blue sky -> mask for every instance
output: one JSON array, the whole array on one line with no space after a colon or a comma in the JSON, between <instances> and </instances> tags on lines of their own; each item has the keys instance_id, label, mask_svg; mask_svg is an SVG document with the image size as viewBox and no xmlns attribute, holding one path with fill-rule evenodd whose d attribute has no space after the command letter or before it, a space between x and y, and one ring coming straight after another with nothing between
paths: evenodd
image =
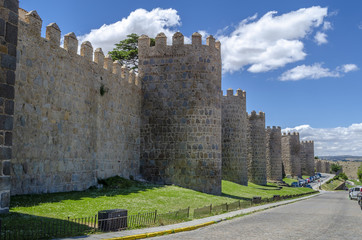
<instances>
[{"instance_id":1,"label":"blue sky","mask_svg":"<svg viewBox=\"0 0 362 240\"><path fill-rule=\"evenodd\" d=\"M170 38L175 31L184 33L187 42L192 33L198 31L205 36L211 34L221 41L223 66L222 89L242 89L247 91L247 110L265 111L266 115L266 125L280 126L286 131L296 130L300 132L302 140L315 140L316 155L336 155L343 154L362 155L362 113L361 109L362 97L362 79L360 78L362 66L362 13L362 1L313 0L295 1L286 0L220 1L216 3L212 1L141 0L129 1L106 0L102 1L60 0L20 0L20 7L28 11L35 9L43 20L43 37L45 33L45 26L52 22L57 22L63 34L74 32L81 41L89 40L96 47L111 50L113 44L124 38L128 34L134 32L141 34L145 33L151 37L162 31Z\"/></svg>"}]
</instances>

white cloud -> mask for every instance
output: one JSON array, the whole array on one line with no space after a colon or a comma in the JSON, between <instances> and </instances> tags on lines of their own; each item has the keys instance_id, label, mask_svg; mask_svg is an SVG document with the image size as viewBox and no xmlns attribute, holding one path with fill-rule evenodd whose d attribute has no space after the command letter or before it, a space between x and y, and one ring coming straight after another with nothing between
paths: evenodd
<instances>
[{"instance_id":1,"label":"white cloud","mask_svg":"<svg viewBox=\"0 0 362 240\"><path fill-rule=\"evenodd\" d=\"M331 70L327 68L323 68L321 63L315 63L315 64L311 66L303 65L298 66L285 72L281 75L279 79L282 81L296 81L307 78L310 79L317 79L325 77L339 77L339 73L337 72L331 71Z\"/></svg>"},{"instance_id":2,"label":"white cloud","mask_svg":"<svg viewBox=\"0 0 362 240\"><path fill-rule=\"evenodd\" d=\"M269 12L257 20L257 14L251 17L242 21L230 35L222 35L217 37L222 43L222 48L223 70L226 72L233 72L247 67L249 72L263 72L282 67L289 63L305 59L306 54L303 50L304 46L302 40L316 28L322 25L327 14L327 8L323 8L318 6L308 8L304 8L277 16L275 11Z\"/></svg>"},{"instance_id":3,"label":"white cloud","mask_svg":"<svg viewBox=\"0 0 362 240\"><path fill-rule=\"evenodd\" d=\"M359 69L358 68L357 65L353 64L346 64L341 67L341 71L344 71L342 72L347 73L351 71L355 71Z\"/></svg>"},{"instance_id":4,"label":"white cloud","mask_svg":"<svg viewBox=\"0 0 362 240\"><path fill-rule=\"evenodd\" d=\"M327 34L318 31L315 36L314 38L318 45L324 44L328 42L327 38Z\"/></svg>"},{"instance_id":5,"label":"white cloud","mask_svg":"<svg viewBox=\"0 0 362 240\"><path fill-rule=\"evenodd\" d=\"M150 11L143 9L138 9L130 13L128 17L114 23L107 25L105 24L99 28L91 30L91 32L85 35L79 37L80 43L84 41L90 41L94 49L100 47L102 48L105 54L106 54L116 46L113 46L121 40L125 39L128 34L135 33L139 35L144 34L154 38L159 32L164 32L168 38L168 41L171 42L172 36L176 31L175 28L181 25L180 17L175 9L163 9L157 8Z\"/></svg>"},{"instance_id":6,"label":"white cloud","mask_svg":"<svg viewBox=\"0 0 362 240\"><path fill-rule=\"evenodd\" d=\"M326 21L324 21L323 25L323 29L324 31L332 29L332 24L330 22Z\"/></svg>"},{"instance_id":7,"label":"white cloud","mask_svg":"<svg viewBox=\"0 0 362 240\"><path fill-rule=\"evenodd\" d=\"M324 156L329 155L355 155L362 156L362 123L357 123L351 125L347 127L325 128L313 128L308 125L303 125L292 128L287 128L282 130L282 132L292 132L296 131L299 132L301 141L314 140L315 148L315 155L320 155Z\"/></svg>"},{"instance_id":8,"label":"white cloud","mask_svg":"<svg viewBox=\"0 0 362 240\"><path fill-rule=\"evenodd\" d=\"M330 70L329 68L323 68L321 63L316 63L310 66L306 65L301 65L287 71L282 74L279 78L279 80L284 81L297 81L303 79L318 79L328 77L340 77L343 75L340 73L347 73L351 71L354 71L359 70L358 69L357 65L353 64L346 64L338 67L334 70Z\"/></svg>"}]
</instances>

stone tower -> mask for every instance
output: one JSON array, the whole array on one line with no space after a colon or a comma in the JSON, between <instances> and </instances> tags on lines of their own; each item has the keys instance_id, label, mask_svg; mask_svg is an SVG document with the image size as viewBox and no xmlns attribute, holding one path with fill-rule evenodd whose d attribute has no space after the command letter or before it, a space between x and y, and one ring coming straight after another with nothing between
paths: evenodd
<instances>
[{"instance_id":1,"label":"stone tower","mask_svg":"<svg viewBox=\"0 0 362 240\"><path fill-rule=\"evenodd\" d=\"M150 47L150 38L144 35L139 38L139 78L142 82L143 97L141 111L141 173L147 180L159 183L173 184L207 193L216 194L221 194L221 66L220 45L211 35L207 39L206 45L202 45L202 36L196 32L192 36L192 44L184 44L184 36L179 32L174 34L171 45L167 45L167 39L164 33L159 33L155 39L155 46Z\"/></svg>"},{"instance_id":2,"label":"stone tower","mask_svg":"<svg viewBox=\"0 0 362 240\"><path fill-rule=\"evenodd\" d=\"M0 9L1 13L0 20L0 50L1 48L0 60L1 64L0 69L0 128L0 213L8 212L10 203L10 189L11 185L10 178L10 169L12 157L14 111L14 103L15 93L14 89L15 79L16 61L18 32L18 0L8 0L6 1L0 1Z\"/></svg>"},{"instance_id":3,"label":"stone tower","mask_svg":"<svg viewBox=\"0 0 362 240\"><path fill-rule=\"evenodd\" d=\"M290 175L294 177L302 177L301 173L300 152L300 146L299 133L295 132L292 135L291 133L285 134L285 132L282 136L282 161L283 159L284 170L286 175Z\"/></svg>"},{"instance_id":4,"label":"stone tower","mask_svg":"<svg viewBox=\"0 0 362 240\"><path fill-rule=\"evenodd\" d=\"M314 163L314 141L302 141L301 144L301 149L300 153L301 159L301 165L302 175L307 175L311 176L314 175L315 164Z\"/></svg>"},{"instance_id":5,"label":"stone tower","mask_svg":"<svg viewBox=\"0 0 362 240\"><path fill-rule=\"evenodd\" d=\"M268 125L266 132L266 151L267 173L267 179L273 181L281 181L282 179L282 165L281 144L281 129L282 128L273 126L271 129Z\"/></svg>"},{"instance_id":6,"label":"stone tower","mask_svg":"<svg viewBox=\"0 0 362 240\"><path fill-rule=\"evenodd\" d=\"M227 95L222 97L222 179L234 182L243 185L247 185L248 181L247 158L247 132L248 124L246 108L246 92L238 89L235 96L232 89L227 89Z\"/></svg>"},{"instance_id":7,"label":"stone tower","mask_svg":"<svg viewBox=\"0 0 362 240\"><path fill-rule=\"evenodd\" d=\"M265 126L265 113L260 111L257 115L255 111L252 111L250 115L248 115L248 122L249 126L248 133L248 180L256 184L263 185L267 185L266 166L266 149Z\"/></svg>"}]
</instances>

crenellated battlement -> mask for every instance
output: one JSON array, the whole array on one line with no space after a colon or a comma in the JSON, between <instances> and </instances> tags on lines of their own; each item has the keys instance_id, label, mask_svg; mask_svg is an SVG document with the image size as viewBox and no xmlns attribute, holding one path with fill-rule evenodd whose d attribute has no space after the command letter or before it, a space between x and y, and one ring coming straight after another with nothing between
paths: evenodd
<instances>
[{"instance_id":1,"label":"crenellated battlement","mask_svg":"<svg viewBox=\"0 0 362 240\"><path fill-rule=\"evenodd\" d=\"M255 112L257 111L253 111L249 114L248 115L249 119L256 119L260 118L258 119L263 119L265 122L265 113L261 111L258 113Z\"/></svg>"},{"instance_id":2,"label":"crenellated battlement","mask_svg":"<svg viewBox=\"0 0 362 240\"><path fill-rule=\"evenodd\" d=\"M46 27L46 31L45 38L41 38L42 19L35 10L28 12L22 9L19 9L19 19L23 24L28 32L32 37L39 38L50 44L54 48L55 47L61 48L67 51L71 55L75 56L80 56L90 62L94 63L118 76L126 82L130 84L135 85L140 88L141 87L139 81L134 81L137 77L133 70L128 69L126 66L122 66L120 62L118 61L113 62L110 56L105 56L101 48L97 48L94 52L92 44L88 41L82 42L80 46L80 55L78 55L78 51L79 43L77 38L74 32L71 32L65 35L64 36L64 47L60 47L61 31L59 27L56 23L51 23ZM163 44L162 35L160 35L158 45ZM132 75L131 79L128 78Z\"/></svg>"},{"instance_id":3,"label":"crenellated battlement","mask_svg":"<svg viewBox=\"0 0 362 240\"><path fill-rule=\"evenodd\" d=\"M138 39L139 55L142 56L154 56L152 57L162 56L163 57L168 54L171 55L183 55L187 53L192 49L196 49L198 51L204 51L220 55L221 43L215 39L212 35L208 36L206 40L206 45L202 45L202 35L196 32L192 34L191 38L192 40L191 44L184 44L184 36L182 33L178 32L175 33L172 38L172 44L167 46L167 36L162 32L156 35L155 42L155 46L150 46L150 39L147 35L143 35Z\"/></svg>"},{"instance_id":4,"label":"crenellated battlement","mask_svg":"<svg viewBox=\"0 0 362 240\"><path fill-rule=\"evenodd\" d=\"M246 91L241 90L240 88L236 90L236 92L234 95L234 90L232 88L228 88L230 89L227 89L226 93L227 94L222 96L227 97L237 97L246 98ZM223 92L221 93L223 94Z\"/></svg>"},{"instance_id":5,"label":"crenellated battlement","mask_svg":"<svg viewBox=\"0 0 362 240\"><path fill-rule=\"evenodd\" d=\"M267 126L267 130L266 128L267 131L280 132L281 131L281 127L279 126L274 126L270 127L272 126Z\"/></svg>"}]
</instances>

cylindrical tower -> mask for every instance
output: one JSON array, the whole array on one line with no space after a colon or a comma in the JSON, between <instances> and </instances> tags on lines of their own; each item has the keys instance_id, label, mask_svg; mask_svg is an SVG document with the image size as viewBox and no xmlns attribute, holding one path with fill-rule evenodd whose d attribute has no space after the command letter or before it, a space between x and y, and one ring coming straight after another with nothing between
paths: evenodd
<instances>
[{"instance_id":1,"label":"cylindrical tower","mask_svg":"<svg viewBox=\"0 0 362 240\"><path fill-rule=\"evenodd\" d=\"M284 168L286 175L290 175L294 177L302 177L301 173L300 152L300 146L299 133L295 131L292 135L291 133L285 134L285 132L282 136L282 157Z\"/></svg>"},{"instance_id":2,"label":"cylindrical tower","mask_svg":"<svg viewBox=\"0 0 362 240\"><path fill-rule=\"evenodd\" d=\"M266 166L266 149L265 126L265 113L260 111L258 115L254 110L248 117L249 126L248 137L248 180L256 184L263 185L267 185Z\"/></svg>"},{"instance_id":3,"label":"cylindrical tower","mask_svg":"<svg viewBox=\"0 0 362 240\"><path fill-rule=\"evenodd\" d=\"M167 45L167 37L161 32L155 39L155 46L150 47L150 39L144 35L139 38L139 77L142 82L143 98L141 112L141 172L145 179L158 183L173 184L212 194L221 194L221 66L220 45L211 35L207 39L207 45L202 45L201 35L197 33L192 34L192 44L184 44L184 36L180 33L175 33L172 40L172 45Z\"/></svg>"},{"instance_id":4,"label":"cylindrical tower","mask_svg":"<svg viewBox=\"0 0 362 240\"><path fill-rule=\"evenodd\" d=\"M277 181L281 181L282 179L282 166L281 145L281 129L282 128L273 126L271 129L268 125L266 132L266 151L267 173L267 178L268 180Z\"/></svg>"},{"instance_id":5,"label":"cylindrical tower","mask_svg":"<svg viewBox=\"0 0 362 240\"><path fill-rule=\"evenodd\" d=\"M314 175L315 164L314 163L314 142L312 141L302 141L301 144L301 151L300 149L301 161L302 175L307 175L311 176Z\"/></svg>"},{"instance_id":6,"label":"cylindrical tower","mask_svg":"<svg viewBox=\"0 0 362 240\"><path fill-rule=\"evenodd\" d=\"M248 181L247 158L247 132L248 124L246 108L246 92L238 89L235 96L232 89L227 89L227 95L222 97L222 179L234 182L243 185L247 185Z\"/></svg>"}]
</instances>

